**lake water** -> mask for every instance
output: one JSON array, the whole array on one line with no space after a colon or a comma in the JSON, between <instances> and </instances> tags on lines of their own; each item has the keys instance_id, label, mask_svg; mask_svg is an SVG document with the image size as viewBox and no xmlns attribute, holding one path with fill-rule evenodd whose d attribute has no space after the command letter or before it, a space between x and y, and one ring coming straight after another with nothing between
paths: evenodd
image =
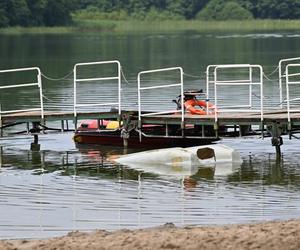
<instances>
[{"instance_id":1,"label":"lake water","mask_svg":"<svg viewBox=\"0 0 300 250\"><path fill-rule=\"evenodd\" d=\"M200 168L183 175L170 171L167 175L159 175L153 166L151 171L142 172L128 167L113 164L108 160L111 156L127 153L121 148L94 147L76 148L72 140L72 133L51 133L40 136L41 152L30 152L31 135L12 135L0 139L1 152L0 185L0 238L37 238L61 235L73 230L89 231L97 228L111 230L126 228L144 228L172 222L179 226L223 224L295 218L300 216L300 191L299 141L284 139L282 160L277 161L269 138L261 139L246 138L226 139L219 142L231 146L240 152L243 162L241 166L226 166L215 168ZM208 64L249 63L262 65L267 75L271 74L276 67L280 59L299 56L300 48L300 33L226 34L185 32L161 34L83 34L61 35L0 35L0 69L39 66L44 75L53 78L61 78L71 72L75 63L116 59L120 61L129 84L124 84L123 89L124 105L128 108L136 108L136 76L139 71L165 67L182 66L185 72L185 86L190 87L204 88L205 70ZM73 96L71 74L61 81L51 81L43 78L45 105L48 110L72 110ZM0 91L2 109L24 108L37 104L35 93L29 90L9 91ZM278 104L278 82L266 81L265 88L269 104ZM97 100L97 90L94 86L86 85L82 90L83 99ZM19 78L6 76L0 79L2 85ZM20 126L6 131L5 134L25 129ZM108 97L113 98L116 92L110 91ZM269 78L277 79L276 73ZM226 98L236 100L236 96ZM103 71L109 74L110 68ZM60 125L53 122L52 126Z\"/></svg>"}]
</instances>

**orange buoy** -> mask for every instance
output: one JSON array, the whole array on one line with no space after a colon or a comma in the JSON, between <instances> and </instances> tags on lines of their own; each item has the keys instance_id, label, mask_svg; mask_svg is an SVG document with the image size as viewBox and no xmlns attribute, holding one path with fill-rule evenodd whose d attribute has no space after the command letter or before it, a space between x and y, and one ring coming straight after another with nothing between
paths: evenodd
<instances>
[{"instance_id":1,"label":"orange buoy","mask_svg":"<svg viewBox=\"0 0 300 250\"><path fill-rule=\"evenodd\" d=\"M216 112L216 106L211 103L202 100L198 100L194 98L192 99L190 99L184 102L184 105L187 111L188 111L192 114L205 115L210 114L214 114L215 110ZM200 109L195 108L198 106ZM208 111L207 109L208 106Z\"/></svg>"}]
</instances>

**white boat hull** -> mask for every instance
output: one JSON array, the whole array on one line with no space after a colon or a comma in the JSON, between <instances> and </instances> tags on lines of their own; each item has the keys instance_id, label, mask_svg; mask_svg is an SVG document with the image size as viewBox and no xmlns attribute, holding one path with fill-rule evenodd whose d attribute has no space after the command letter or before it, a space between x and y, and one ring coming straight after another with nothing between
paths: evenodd
<instances>
[{"instance_id":1,"label":"white boat hull","mask_svg":"<svg viewBox=\"0 0 300 250\"><path fill-rule=\"evenodd\" d=\"M194 175L198 171L199 167L206 167L214 168L215 175L219 175L232 173L242 162L239 152L225 145L216 144L216 145L199 146L187 148L178 148L180 147L153 150L130 154L122 156L114 160L119 164L126 165L134 169L157 174L162 175L181 177ZM201 155L201 153L211 152L210 151L214 153L211 155L207 154Z\"/></svg>"}]
</instances>

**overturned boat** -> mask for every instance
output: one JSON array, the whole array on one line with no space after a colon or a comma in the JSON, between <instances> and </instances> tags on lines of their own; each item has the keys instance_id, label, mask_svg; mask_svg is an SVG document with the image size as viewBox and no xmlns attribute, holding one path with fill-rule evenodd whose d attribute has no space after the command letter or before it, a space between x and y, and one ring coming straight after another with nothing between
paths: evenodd
<instances>
[{"instance_id":1,"label":"overturned boat","mask_svg":"<svg viewBox=\"0 0 300 250\"><path fill-rule=\"evenodd\" d=\"M184 148L179 147L153 150L130 154L121 156L113 160L120 164L128 166L128 167L147 172L155 173L161 175L169 175L181 177L194 175L200 167L213 168L216 175L228 174L241 165L242 161L239 152L228 146L220 144L216 144L212 145L209 145Z\"/></svg>"}]
</instances>

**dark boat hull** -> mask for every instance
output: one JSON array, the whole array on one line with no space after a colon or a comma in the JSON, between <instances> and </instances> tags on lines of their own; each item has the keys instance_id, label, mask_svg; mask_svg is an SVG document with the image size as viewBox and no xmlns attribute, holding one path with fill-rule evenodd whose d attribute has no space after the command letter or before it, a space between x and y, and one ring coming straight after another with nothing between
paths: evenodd
<instances>
[{"instance_id":1,"label":"dark boat hull","mask_svg":"<svg viewBox=\"0 0 300 250\"><path fill-rule=\"evenodd\" d=\"M197 138L165 137L160 136L150 137L142 137L142 141L139 140L139 136L136 134L134 134L129 137L128 142L128 148L140 148L138 147L146 148L153 148L176 147L187 147L208 144L212 142L218 140L214 138ZM74 137L74 141L78 144L94 144L110 146L118 146L122 147L124 144L119 131L113 132L105 132L103 133L95 131L77 131Z\"/></svg>"}]
</instances>

